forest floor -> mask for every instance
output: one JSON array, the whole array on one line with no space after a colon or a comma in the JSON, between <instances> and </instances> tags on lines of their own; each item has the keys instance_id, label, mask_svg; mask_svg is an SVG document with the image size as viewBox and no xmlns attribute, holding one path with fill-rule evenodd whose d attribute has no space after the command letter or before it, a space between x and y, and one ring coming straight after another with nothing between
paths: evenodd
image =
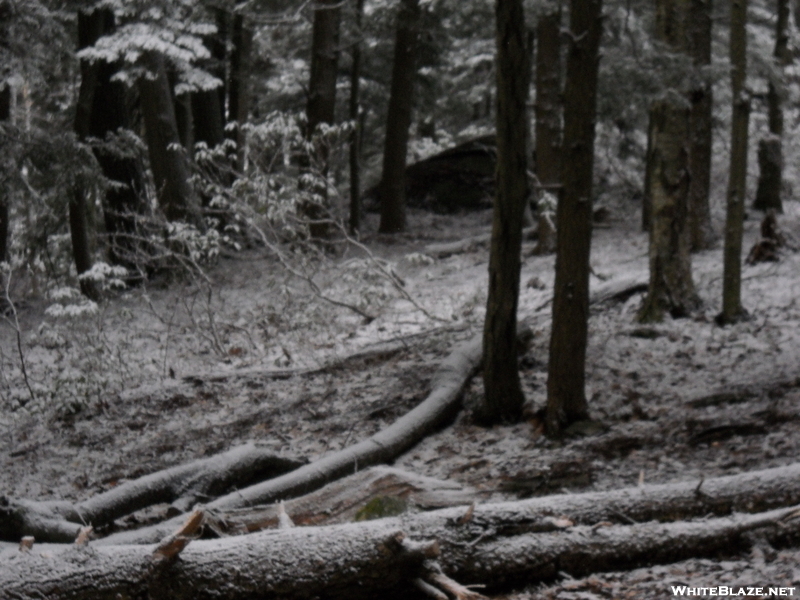
<instances>
[{"instance_id":1,"label":"forest floor","mask_svg":"<svg viewBox=\"0 0 800 600\"><path fill-rule=\"evenodd\" d=\"M0 329L2 383L0 491L13 497L82 499L132 478L252 441L288 456L313 460L371 435L414 407L426 394L434 368L456 343L481 333L489 258L486 244L438 259L430 246L488 232L489 212L441 216L412 210L408 233L390 238L369 233L363 240L373 257L356 248L314 276L321 292L340 301L358 304L372 319L325 301L258 248L223 256L204 279L177 278L119 294L92 315L71 318L44 313L49 302L32 299L19 303L20 353L15 332L8 323ZM644 327L634 321L643 294L596 304L591 311L587 365L587 397L597 428L577 431L563 443L545 439L537 412L544 406L554 258L531 255L534 241L525 241L519 314L531 322L535 335L520 365L528 406L524 423L485 429L472 423L469 408L483 392L479 376L467 388L464 409L453 424L422 442L395 462L399 468L473 487L484 501L588 490L609 490L642 484L694 480L788 464L800 456L800 252L800 202L788 202L779 222L791 246L780 251L780 261L743 266L742 293L750 320L722 328L713 321L720 308L722 277L721 245L693 256L694 281L704 305L695 316ZM506 597L516 599L671 598L670 586L750 585L800 587L800 550L755 547L748 555L718 556L573 580L568 578ZM634 205L612 208L609 220L596 228L592 248L592 287L647 277L647 237L638 230ZM758 214L746 221L745 252L758 240ZM30 391L21 378L19 354L23 354ZM152 518L159 507L119 525Z\"/></svg>"}]
</instances>

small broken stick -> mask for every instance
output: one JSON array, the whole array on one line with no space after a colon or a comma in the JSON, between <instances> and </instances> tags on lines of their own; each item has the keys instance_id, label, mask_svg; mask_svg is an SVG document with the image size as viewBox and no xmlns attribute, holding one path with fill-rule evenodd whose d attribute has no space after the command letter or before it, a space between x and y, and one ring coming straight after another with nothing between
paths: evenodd
<instances>
[{"instance_id":1,"label":"small broken stick","mask_svg":"<svg viewBox=\"0 0 800 600\"><path fill-rule=\"evenodd\" d=\"M202 510L194 510L189 517L183 526L175 532L166 537L161 541L153 552L152 558L154 562L159 563L167 562L173 560L189 543L202 524L204 518L204 514Z\"/></svg>"}]
</instances>

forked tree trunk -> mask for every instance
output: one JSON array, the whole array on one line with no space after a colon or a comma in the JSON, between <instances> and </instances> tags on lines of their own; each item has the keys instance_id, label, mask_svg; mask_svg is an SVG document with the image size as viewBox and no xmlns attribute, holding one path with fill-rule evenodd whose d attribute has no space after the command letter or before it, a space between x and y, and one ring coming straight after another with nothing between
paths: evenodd
<instances>
[{"instance_id":1,"label":"forked tree trunk","mask_svg":"<svg viewBox=\"0 0 800 600\"><path fill-rule=\"evenodd\" d=\"M689 192L689 202L691 250L696 251L710 248L714 241L714 236L709 205L712 149L712 119L713 99L712 86L707 73L703 71L699 85L690 91L691 110L690 121L690 166L691 178ZM691 39L691 52L695 68L707 70L711 63L712 21L712 0L691 0L689 20Z\"/></svg>"},{"instance_id":2,"label":"forked tree trunk","mask_svg":"<svg viewBox=\"0 0 800 600\"><path fill-rule=\"evenodd\" d=\"M0 185L0 262L4 262L8 260L8 248L9 220L10 214L9 205L8 186L4 185ZM11 86L4 82L0 88L0 123L9 121L11 109Z\"/></svg>"},{"instance_id":3,"label":"forked tree trunk","mask_svg":"<svg viewBox=\"0 0 800 600\"><path fill-rule=\"evenodd\" d=\"M496 192L494 204L490 255L488 296L483 338L483 365L484 399L476 413L478 420L488 425L503 422L515 422L520 419L524 400L518 370L516 335L517 310L519 289L522 220L528 198L528 128L519 124L527 124L527 104L529 93L530 59L522 0L496 0L497 91L497 151Z\"/></svg>"},{"instance_id":4,"label":"forked tree trunk","mask_svg":"<svg viewBox=\"0 0 800 600\"><path fill-rule=\"evenodd\" d=\"M741 304L741 273L743 224L746 183L750 99L745 86L747 66L747 40L746 33L747 11L747 0L732 0L731 9L730 49L733 108L731 143L731 156L727 197L727 209L725 230L722 311L717 320L722 323L736 322L747 314Z\"/></svg>"},{"instance_id":5,"label":"forked tree trunk","mask_svg":"<svg viewBox=\"0 0 800 600\"><path fill-rule=\"evenodd\" d=\"M564 100L564 135L562 161L562 187L560 191L556 217L557 241L552 330L550 344L547 392L546 423L548 434L556 436L571 423L589 418L585 392L585 363L589 309L589 263L592 228L592 189L599 48L602 31L602 0L588 0L582 3L572 2L570 6L570 27Z\"/></svg>"},{"instance_id":6,"label":"forked tree trunk","mask_svg":"<svg viewBox=\"0 0 800 600\"><path fill-rule=\"evenodd\" d=\"M379 231L385 233L396 233L404 230L406 225L405 202L405 177L406 157L412 114L414 85L416 77L416 59L421 11L418 0L401 0L398 14L390 95L387 116L386 133L381 181L379 188L381 213Z\"/></svg>"},{"instance_id":7,"label":"forked tree trunk","mask_svg":"<svg viewBox=\"0 0 800 600\"><path fill-rule=\"evenodd\" d=\"M540 184L547 190L555 192L554 186L560 182L561 132L561 23L562 17L560 1L553 11L540 16L536 31L537 46L536 55L535 149L536 155L536 173ZM548 253L554 250L555 241L549 215L543 214L540 207L539 222L539 238L537 250L542 253Z\"/></svg>"},{"instance_id":8,"label":"forked tree trunk","mask_svg":"<svg viewBox=\"0 0 800 600\"><path fill-rule=\"evenodd\" d=\"M96 146L94 153L106 178L115 183L106 189L103 205L104 221L108 242L108 255L112 263L131 267L147 253L137 235L137 216L147 214L148 210L142 166L136 158ZM76 110L75 129L79 139L84 140L91 136L102 140L108 135L131 127L124 83L111 81L120 66L116 64L99 61L92 63L81 62L81 84ZM93 45L101 36L109 34L114 30L114 13L109 9L99 8L89 12L78 11L78 47L83 48Z\"/></svg>"},{"instance_id":9,"label":"forked tree trunk","mask_svg":"<svg viewBox=\"0 0 800 600\"><path fill-rule=\"evenodd\" d=\"M139 78L139 90L151 167L155 181L158 203L169 221L184 221L200 226L199 208L198 201L189 179L189 170L185 153L181 148L175 113L166 72L164 56L149 50L142 55L142 62L149 73Z\"/></svg>"},{"instance_id":10,"label":"forked tree trunk","mask_svg":"<svg viewBox=\"0 0 800 600\"><path fill-rule=\"evenodd\" d=\"M759 181L753 208L765 212L771 209L779 213L783 212L781 195L783 162L782 151L782 139L784 124L781 94L775 82L770 80L768 94L768 113L770 137L759 142ZM791 63L791 54L788 47L788 33L789 5L788 0L778 0L777 7L776 40L773 55L778 69L782 72L784 67Z\"/></svg>"},{"instance_id":11,"label":"forked tree trunk","mask_svg":"<svg viewBox=\"0 0 800 600\"><path fill-rule=\"evenodd\" d=\"M661 321L665 311L676 317L688 315L698 304L691 273L689 213L689 196L690 110L675 100L665 99L655 103L651 109L652 143L650 178L651 225L650 234L650 283L647 296L637 318L643 322ZM658 0L656 20L656 38L675 52L687 53L688 49L689 0Z\"/></svg>"},{"instance_id":12,"label":"forked tree trunk","mask_svg":"<svg viewBox=\"0 0 800 600\"><path fill-rule=\"evenodd\" d=\"M355 31L356 38L352 47L352 61L350 83L349 116L353 124L353 129L350 140L349 151L350 193L349 229L350 235L356 235L360 228L361 206L360 193L360 152L361 132L359 96L360 87L362 22L364 9L364 0L357 0L355 10Z\"/></svg>"}]
</instances>

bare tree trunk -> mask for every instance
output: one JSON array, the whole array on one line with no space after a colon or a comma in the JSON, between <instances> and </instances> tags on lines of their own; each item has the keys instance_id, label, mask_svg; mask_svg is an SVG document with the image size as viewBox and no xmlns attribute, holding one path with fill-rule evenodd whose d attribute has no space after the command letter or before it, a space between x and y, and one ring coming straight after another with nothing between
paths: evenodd
<instances>
[{"instance_id":1,"label":"bare tree trunk","mask_svg":"<svg viewBox=\"0 0 800 600\"><path fill-rule=\"evenodd\" d=\"M589 263L592 229L592 189L597 86L599 59L599 45L602 32L602 0L588 0L582 3L570 2L570 30L564 98L564 136L562 160L562 187L560 191L556 217L557 247L552 326L547 391L546 424L549 435L557 435L571 423L589 418L585 394L585 362L589 309Z\"/></svg>"},{"instance_id":2,"label":"bare tree trunk","mask_svg":"<svg viewBox=\"0 0 800 600\"><path fill-rule=\"evenodd\" d=\"M136 238L138 215L147 214L149 209L145 191L143 170L139 160L104 148L95 148L94 153L106 177L116 184L106 189L103 206L105 230L108 237L108 255L112 263L132 267L141 259L144 251ZM124 83L111 81L119 66L105 61L81 65L81 85L76 113L75 128L79 138L83 140L90 136L100 139L131 126ZM98 8L90 12L78 11L78 32L80 48L91 46L103 35L111 33L115 26L113 12L109 9Z\"/></svg>"},{"instance_id":3,"label":"bare tree trunk","mask_svg":"<svg viewBox=\"0 0 800 600\"><path fill-rule=\"evenodd\" d=\"M650 235L650 283L647 296L637 318L643 322L661 321L666 310L674 317L687 316L698 304L691 273L689 211L689 143L690 110L675 100L665 99L655 103L651 109L653 134L652 165L649 173L652 216ZM655 37L675 52L687 53L688 49L689 0L658 0Z\"/></svg>"},{"instance_id":4,"label":"bare tree trunk","mask_svg":"<svg viewBox=\"0 0 800 600\"><path fill-rule=\"evenodd\" d=\"M331 124L335 122L336 88L338 73L339 47L341 12L341 4L339 0L319 0L315 7L312 36L311 63L308 100L306 109L307 121L306 137L314 143L313 155L305 158L303 169L307 172L313 168L317 178L308 191L315 197L304 207L304 214L310 219L309 232L314 239L328 236L330 216L327 193L327 181L329 150L326 139L316 131L321 124Z\"/></svg>"},{"instance_id":5,"label":"bare tree trunk","mask_svg":"<svg viewBox=\"0 0 800 600\"><path fill-rule=\"evenodd\" d=\"M385 233L395 233L405 230L406 225L405 206L405 173L407 148L412 117L413 95L416 76L416 60L421 10L418 0L401 0L398 14L391 87L388 110L381 182L379 187L381 214L379 231Z\"/></svg>"},{"instance_id":6,"label":"bare tree trunk","mask_svg":"<svg viewBox=\"0 0 800 600\"><path fill-rule=\"evenodd\" d=\"M727 198L727 209L725 231L722 312L718 317L720 323L732 323L747 315L741 303L741 272L744 207L746 184L749 115L750 109L750 99L745 86L747 66L747 40L746 33L747 11L747 0L732 0L731 7L730 53L733 108L731 143L731 157Z\"/></svg>"},{"instance_id":7,"label":"bare tree trunk","mask_svg":"<svg viewBox=\"0 0 800 600\"><path fill-rule=\"evenodd\" d=\"M715 240L709 204L712 149L712 119L713 99L712 86L707 73L703 71L699 85L690 91L691 110L690 121L690 166L691 178L689 192L689 205L691 240L691 251L709 249ZM712 0L691 0L689 20L692 58L696 69L707 69L711 63L712 27Z\"/></svg>"},{"instance_id":8,"label":"bare tree trunk","mask_svg":"<svg viewBox=\"0 0 800 600\"><path fill-rule=\"evenodd\" d=\"M142 61L149 73L139 78L139 89L151 167L156 185L158 202L169 222L181 220L200 225L199 206L195 193L189 180L189 171L185 153L181 148L174 108L170 92L163 56L153 51L148 51L142 55Z\"/></svg>"},{"instance_id":9,"label":"bare tree trunk","mask_svg":"<svg viewBox=\"0 0 800 600\"><path fill-rule=\"evenodd\" d=\"M770 81L768 93L768 110L770 137L759 142L759 163L760 171L756 197L752 208L765 212L771 209L779 213L783 212L781 195L782 191L782 172L783 168L782 139L784 124L781 94L775 81ZM778 0L777 5L776 41L773 55L778 68L782 73L785 66L791 63L792 59L788 44L789 0Z\"/></svg>"},{"instance_id":10,"label":"bare tree trunk","mask_svg":"<svg viewBox=\"0 0 800 600\"><path fill-rule=\"evenodd\" d=\"M247 122L250 106L250 89L249 80L251 73L253 31L246 21L245 14L237 13L233 16L232 39L232 47L230 66L230 75L228 85L228 122L237 124L236 130L227 134L237 143L237 149L235 165L237 170L242 172L245 166L246 136L242 126Z\"/></svg>"},{"instance_id":11,"label":"bare tree trunk","mask_svg":"<svg viewBox=\"0 0 800 600\"><path fill-rule=\"evenodd\" d=\"M351 136L349 150L350 190L349 233L356 236L360 228L361 207L360 192L360 157L361 125L359 111L359 98L361 63L361 38L363 34L361 28L364 9L364 0L356 0L355 28L357 37L352 46L352 60L350 84L349 116L353 124L353 130Z\"/></svg>"},{"instance_id":12,"label":"bare tree trunk","mask_svg":"<svg viewBox=\"0 0 800 600\"><path fill-rule=\"evenodd\" d=\"M536 31L537 46L536 53L535 151L536 155L536 173L540 184L547 190L555 192L554 188L560 181L562 97L561 88L561 26L562 14L560 1L554 10L540 16ZM538 253L551 253L555 247L555 240L549 215L543 213L540 206L539 217L539 238L537 248Z\"/></svg>"},{"instance_id":13,"label":"bare tree trunk","mask_svg":"<svg viewBox=\"0 0 800 600\"><path fill-rule=\"evenodd\" d=\"M8 260L8 246L9 222L10 212L9 207L8 186L4 185L0 185L0 262L4 262ZM7 83L3 83L0 87L0 123L5 122L10 120L11 105L11 86Z\"/></svg>"},{"instance_id":14,"label":"bare tree trunk","mask_svg":"<svg viewBox=\"0 0 800 600\"><path fill-rule=\"evenodd\" d=\"M652 191L651 187L652 179L652 174L654 167L654 153L653 149L654 127L655 122L652 107L649 108L648 115L647 143L645 159L645 169L643 186L642 205L642 214L641 223L642 231L649 232L652 226Z\"/></svg>"},{"instance_id":15,"label":"bare tree trunk","mask_svg":"<svg viewBox=\"0 0 800 600\"><path fill-rule=\"evenodd\" d=\"M478 420L488 425L503 422L517 422L521 416L524 399L519 378L516 337L517 308L519 293L521 235L523 216L528 197L528 151L527 104L529 93L530 59L522 0L496 0L497 90L497 152L496 193L493 212L492 238L490 252L488 296L483 338L483 364L484 398L476 413Z\"/></svg>"}]
</instances>

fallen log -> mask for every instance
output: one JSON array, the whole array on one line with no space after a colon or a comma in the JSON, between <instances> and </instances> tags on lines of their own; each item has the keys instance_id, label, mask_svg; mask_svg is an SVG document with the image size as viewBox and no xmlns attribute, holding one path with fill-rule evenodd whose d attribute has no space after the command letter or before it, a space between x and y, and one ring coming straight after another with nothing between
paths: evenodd
<instances>
[{"instance_id":1,"label":"fallen log","mask_svg":"<svg viewBox=\"0 0 800 600\"><path fill-rule=\"evenodd\" d=\"M176 509L183 512L197 502L243 486L288 472L303 465L303 461L278 456L251 443L240 446L218 455L159 471L119 485L107 491L75 504L65 501L50 501L44 502L0 497L0 540L18 540L27 534L41 541L73 542L82 524L90 523L96 528L106 525L123 516L158 503L173 503Z\"/></svg>"},{"instance_id":2,"label":"fallen log","mask_svg":"<svg viewBox=\"0 0 800 600\"><path fill-rule=\"evenodd\" d=\"M194 541L180 549L179 560L163 558L164 545L88 546L46 546L0 552L0 599L98 600L146 596L151 599L199 599L306 598L322 596L329 600L394 596L408 597L412 586L419 588L419 581L448 584L450 590L463 590L463 597L480 598L450 580L450 576L495 587L521 583L528 584L555 579L561 571L577 577L595 571L674 561L724 551L730 553L748 546L753 531L774 544L800 539L800 506L749 515L741 515L690 522L618 525L602 522L589 526L559 520L549 532L517 534L499 532L457 546L426 535L427 542L415 542L408 538L401 519L384 519L372 522L320 527L294 527L217 540ZM449 529L468 528L475 515L449 523ZM445 578L435 577L440 563ZM427 562L438 555L440 562L433 566Z\"/></svg>"}]
</instances>

